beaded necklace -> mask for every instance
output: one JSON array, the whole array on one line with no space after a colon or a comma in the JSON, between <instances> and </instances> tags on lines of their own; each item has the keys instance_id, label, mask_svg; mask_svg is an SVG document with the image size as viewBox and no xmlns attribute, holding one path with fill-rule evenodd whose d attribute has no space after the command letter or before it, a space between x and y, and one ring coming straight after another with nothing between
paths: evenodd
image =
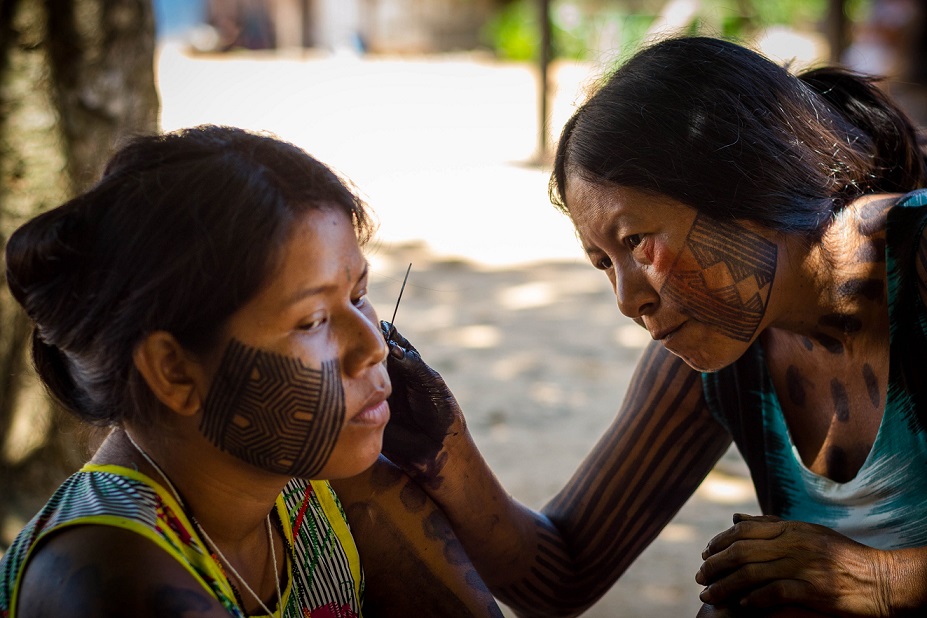
<instances>
[{"instance_id":1,"label":"beaded necklace","mask_svg":"<svg viewBox=\"0 0 927 618\"><path fill-rule=\"evenodd\" d=\"M165 482L177 501L187 514L191 522L200 534L212 547L222 562L235 576L240 583L257 601L266 614L272 617L276 615L264 603L260 597L249 585L224 555L218 546L209 536L189 510L178 491L162 469L135 441L127 431L123 430L129 441L133 446L152 468L154 468ZM265 521L273 567L279 617L282 618L283 612L283 602L279 579L278 568L269 512ZM238 598L243 613L247 614L244 609L242 600ZM284 544L286 540L284 535Z\"/></svg>"}]
</instances>

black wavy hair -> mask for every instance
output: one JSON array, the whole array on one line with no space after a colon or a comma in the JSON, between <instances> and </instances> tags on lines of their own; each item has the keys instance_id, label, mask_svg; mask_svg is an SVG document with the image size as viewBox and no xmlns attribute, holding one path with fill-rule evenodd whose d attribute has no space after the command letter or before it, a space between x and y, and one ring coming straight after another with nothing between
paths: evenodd
<instances>
[{"instance_id":1,"label":"black wavy hair","mask_svg":"<svg viewBox=\"0 0 927 618\"><path fill-rule=\"evenodd\" d=\"M364 203L334 172L299 148L275 138L229 127L202 126L166 134L134 138L113 156L98 183L83 194L27 222L11 236L6 247L7 280L13 295L35 323L32 344L34 365L47 388L57 401L86 421L102 425L118 424L126 418L149 421L154 398L132 361L133 350L147 334L160 329L172 333L185 348L198 353L212 348L226 319L258 292L276 263L294 222L308 211L327 208L343 212L351 219L361 244L372 236L372 221Z\"/></svg>"},{"instance_id":2,"label":"black wavy hair","mask_svg":"<svg viewBox=\"0 0 927 618\"><path fill-rule=\"evenodd\" d=\"M666 195L717 220L748 219L778 231L819 235L836 212L863 193L906 192L927 185L927 161L919 147L916 130L902 111L867 77L836 67L819 68L796 76L756 52L730 42L706 37L683 37L664 40L642 50L611 75L602 86L567 122L558 144L550 186L551 201L567 214L566 189L568 172L592 182L626 186Z\"/></svg>"}]
</instances>

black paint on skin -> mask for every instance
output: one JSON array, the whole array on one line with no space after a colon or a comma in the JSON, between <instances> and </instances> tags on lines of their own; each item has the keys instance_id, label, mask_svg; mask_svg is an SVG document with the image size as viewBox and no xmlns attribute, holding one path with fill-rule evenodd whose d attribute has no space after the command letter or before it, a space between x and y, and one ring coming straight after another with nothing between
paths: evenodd
<instances>
[{"instance_id":1,"label":"black paint on skin","mask_svg":"<svg viewBox=\"0 0 927 618\"><path fill-rule=\"evenodd\" d=\"M806 398L806 394L804 384L806 380L799 370L794 365L790 365L786 371L786 379L788 392L790 400L796 405L800 406L804 406Z\"/></svg>"},{"instance_id":2,"label":"black paint on skin","mask_svg":"<svg viewBox=\"0 0 927 618\"><path fill-rule=\"evenodd\" d=\"M850 475L848 469L848 460L846 452L840 447L833 446L828 448L825 457L825 461L828 477L837 482L844 483L852 480L853 476Z\"/></svg>"},{"instance_id":3,"label":"black paint on skin","mask_svg":"<svg viewBox=\"0 0 927 618\"><path fill-rule=\"evenodd\" d=\"M868 203L859 210L859 219L858 228L861 234L868 236L885 229L889 207L893 202L890 200L879 200Z\"/></svg>"},{"instance_id":4,"label":"black paint on skin","mask_svg":"<svg viewBox=\"0 0 927 618\"><path fill-rule=\"evenodd\" d=\"M388 401L391 417L384 433L384 454L399 464L419 482L433 488L439 487L443 480L440 473L447 461L447 454L442 451L444 439L449 434L456 417L456 401L440 376L424 362L415 348L385 321L381 321L381 327L384 337L389 334L390 353L387 358L387 366L393 389Z\"/></svg>"},{"instance_id":5,"label":"black paint on skin","mask_svg":"<svg viewBox=\"0 0 927 618\"><path fill-rule=\"evenodd\" d=\"M877 279L865 279L861 278L851 280L844 283L838 287L837 291L841 296L850 298L863 297L869 300L882 300L884 293L884 281Z\"/></svg>"},{"instance_id":6,"label":"black paint on skin","mask_svg":"<svg viewBox=\"0 0 927 618\"><path fill-rule=\"evenodd\" d=\"M463 547L454 534L444 514L438 511L433 511L426 519L424 525L425 533L429 538L440 540L444 546L444 555L450 564L458 565L467 563L469 559Z\"/></svg>"},{"instance_id":7,"label":"black paint on skin","mask_svg":"<svg viewBox=\"0 0 927 618\"><path fill-rule=\"evenodd\" d=\"M470 609L441 580L428 565L424 564L420 556L413 551L407 542L394 543L390 549L391 557L397 564L402 564L402 572L416 584L416 602L422 606L434 609L440 607L440 615L450 618L463 618L472 616ZM402 539L406 536L393 522L389 514L376 503L355 503L348 508L347 515L356 521L376 521L376 530L362 530L361 534L368 533L391 539ZM474 579L468 571L465 577L467 583L475 593L487 596L488 615L502 618L501 612L492 602L492 598L479 576ZM376 597L376 592L368 588L364 606L364 615L390 615L390 610L396 611L387 605L380 608L378 600L385 604L390 600Z\"/></svg>"},{"instance_id":8,"label":"black paint on skin","mask_svg":"<svg viewBox=\"0 0 927 618\"><path fill-rule=\"evenodd\" d=\"M861 263L878 263L886 261L885 250L886 246L886 242L884 238L873 238L866 244L860 247L856 254L856 260Z\"/></svg>"},{"instance_id":9,"label":"black paint on skin","mask_svg":"<svg viewBox=\"0 0 927 618\"><path fill-rule=\"evenodd\" d=\"M866 363L862 370L869 397L872 404L875 408L879 408L881 404L881 393L880 395L878 380L870 364Z\"/></svg>"},{"instance_id":10,"label":"black paint on skin","mask_svg":"<svg viewBox=\"0 0 927 618\"><path fill-rule=\"evenodd\" d=\"M833 328L847 334L859 332L863 326L861 321L857 317L845 314L834 313L821 317L819 321L820 325Z\"/></svg>"},{"instance_id":11,"label":"black paint on skin","mask_svg":"<svg viewBox=\"0 0 927 618\"><path fill-rule=\"evenodd\" d=\"M836 416L837 420L841 422L848 422L850 415L850 408L848 395L845 385L835 378L831 380L831 393L835 408Z\"/></svg>"},{"instance_id":12,"label":"black paint on skin","mask_svg":"<svg viewBox=\"0 0 927 618\"><path fill-rule=\"evenodd\" d=\"M701 322L712 325L727 336L740 341L750 341L764 316L777 264L777 245L737 224L711 220L699 214L689 231L683 251L672 268L662 292L686 313ZM722 264L730 278L731 284L718 286L717 282L705 279L705 271L716 268ZM684 270L691 263L698 264L698 270Z\"/></svg>"},{"instance_id":13,"label":"black paint on skin","mask_svg":"<svg viewBox=\"0 0 927 618\"><path fill-rule=\"evenodd\" d=\"M842 354L844 351L844 347L842 343L834 337L821 333L817 333L812 336L820 344L829 352L833 354Z\"/></svg>"},{"instance_id":14,"label":"black paint on skin","mask_svg":"<svg viewBox=\"0 0 927 618\"><path fill-rule=\"evenodd\" d=\"M404 506L411 512L419 512L426 506L427 500L427 495L421 487L410 480L403 488L400 493L400 498Z\"/></svg>"},{"instance_id":15,"label":"black paint on skin","mask_svg":"<svg viewBox=\"0 0 927 618\"><path fill-rule=\"evenodd\" d=\"M207 438L219 448L259 468L276 473L307 479L314 478L323 468L333 451L345 417L344 393L338 361L323 361L321 369L309 368L298 359L251 347L233 339L226 349L206 399L200 429Z\"/></svg>"},{"instance_id":16,"label":"black paint on skin","mask_svg":"<svg viewBox=\"0 0 927 618\"><path fill-rule=\"evenodd\" d=\"M396 485L402 481L404 476L401 470L393 465L386 464L384 465L375 465L372 470L371 477L371 482L374 487L380 490L387 489Z\"/></svg>"}]
</instances>

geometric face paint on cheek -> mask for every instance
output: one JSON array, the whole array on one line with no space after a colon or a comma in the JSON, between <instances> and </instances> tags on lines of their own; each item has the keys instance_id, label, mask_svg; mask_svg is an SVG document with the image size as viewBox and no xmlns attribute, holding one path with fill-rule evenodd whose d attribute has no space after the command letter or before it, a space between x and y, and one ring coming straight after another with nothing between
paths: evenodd
<instances>
[{"instance_id":1,"label":"geometric face paint on cheek","mask_svg":"<svg viewBox=\"0 0 927 618\"><path fill-rule=\"evenodd\" d=\"M320 370L305 366L299 359L251 347L232 339L225 351L205 402L200 430L215 446L252 465L272 472L311 480L324 468L335 446L345 418L344 394L339 364L334 360L323 362Z\"/></svg>"},{"instance_id":2,"label":"geometric face paint on cheek","mask_svg":"<svg viewBox=\"0 0 927 618\"><path fill-rule=\"evenodd\" d=\"M682 311L699 321L713 326L729 337L739 341L750 341L766 311L776 267L777 245L739 225L709 220L698 214L689 232L682 251L674 264L661 292L674 302Z\"/></svg>"}]
</instances>

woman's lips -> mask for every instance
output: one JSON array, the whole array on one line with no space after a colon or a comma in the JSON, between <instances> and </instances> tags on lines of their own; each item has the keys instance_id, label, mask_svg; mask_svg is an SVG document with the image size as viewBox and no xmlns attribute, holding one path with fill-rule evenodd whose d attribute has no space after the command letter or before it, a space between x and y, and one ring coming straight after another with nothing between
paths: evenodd
<instances>
[{"instance_id":1,"label":"woman's lips","mask_svg":"<svg viewBox=\"0 0 927 618\"><path fill-rule=\"evenodd\" d=\"M388 421L390 417L389 405L385 399L377 402L362 409L358 414L351 418L350 422L358 424L375 426L376 425L385 425Z\"/></svg>"},{"instance_id":2,"label":"woman's lips","mask_svg":"<svg viewBox=\"0 0 927 618\"><path fill-rule=\"evenodd\" d=\"M673 327L652 334L652 339L659 341L663 341L670 337L679 331L685 324L685 321Z\"/></svg>"}]
</instances>

